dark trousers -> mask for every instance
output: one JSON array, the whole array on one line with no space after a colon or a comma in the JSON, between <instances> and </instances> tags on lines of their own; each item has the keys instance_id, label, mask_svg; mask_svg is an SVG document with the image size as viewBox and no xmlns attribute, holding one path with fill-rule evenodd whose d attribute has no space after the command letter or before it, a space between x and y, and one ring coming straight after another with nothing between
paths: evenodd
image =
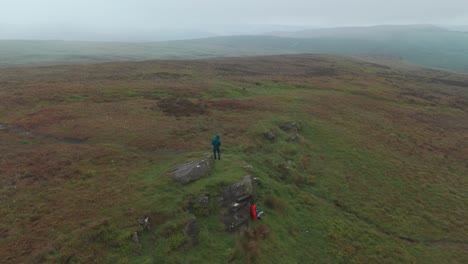
<instances>
[{"instance_id":1,"label":"dark trousers","mask_svg":"<svg viewBox=\"0 0 468 264\"><path fill-rule=\"evenodd\" d=\"M213 148L214 159L216 159L217 155L216 157L216 152L218 154L218 158L220 161L220 148L218 147L217 147Z\"/></svg>"}]
</instances>

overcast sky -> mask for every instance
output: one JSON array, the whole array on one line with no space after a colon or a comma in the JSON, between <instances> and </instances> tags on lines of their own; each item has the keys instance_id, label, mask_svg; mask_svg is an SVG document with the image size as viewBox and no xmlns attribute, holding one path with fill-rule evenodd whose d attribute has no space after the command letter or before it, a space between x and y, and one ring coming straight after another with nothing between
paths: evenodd
<instances>
[{"instance_id":1,"label":"overcast sky","mask_svg":"<svg viewBox=\"0 0 468 264\"><path fill-rule=\"evenodd\" d=\"M213 33L248 33L249 25L256 25L256 31L268 30L271 28L258 25L282 25L315 27L360 26L386 24L437 24L468 25L468 0L267 0L100 0L0 0L0 38L46 38L60 38L64 39L93 37L110 38L117 35L135 36L158 31L168 34L178 32L195 35Z\"/></svg>"}]
</instances>

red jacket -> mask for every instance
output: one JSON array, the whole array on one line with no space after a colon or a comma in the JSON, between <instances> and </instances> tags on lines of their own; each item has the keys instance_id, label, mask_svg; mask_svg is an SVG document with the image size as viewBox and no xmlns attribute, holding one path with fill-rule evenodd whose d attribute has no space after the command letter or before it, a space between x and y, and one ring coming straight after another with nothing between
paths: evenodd
<instances>
[{"instance_id":1,"label":"red jacket","mask_svg":"<svg viewBox=\"0 0 468 264\"><path fill-rule=\"evenodd\" d=\"M253 220L257 220L257 214L256 205L254 204L252 204L250 208L251 215L253 219Z\"/></svg>"}]
</instances>

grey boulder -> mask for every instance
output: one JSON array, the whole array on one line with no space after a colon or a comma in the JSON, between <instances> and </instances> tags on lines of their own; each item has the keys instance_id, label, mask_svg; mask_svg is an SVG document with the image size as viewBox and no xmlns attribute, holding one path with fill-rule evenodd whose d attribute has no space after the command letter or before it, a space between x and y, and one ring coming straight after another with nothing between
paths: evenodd
<instances>
[{"instance_id":1,"label":"grey boulder","mask_svg":"<svg viewBox=\"0 0 468 264\"><path fill-rule=\"evenodd\" d=\"M246 176L239 182L224 188L222 196L223 200L223 221L225 226L225 230L230 232L238 230L242 226L248 223L250 215L250 208L251 202L255 193L255 184L254 179L250 176Z\"/></svg>"},{"instance_id":2,"label":"grey boulder","mask_svg":"<svg viewBox=\"0 0 468 264\"><path fill-rule=\"evenodd\" d=\"M211 171L213 166L213 159L210 157L206 157L205 159L186 163L176 166L170 173L173 179L181 184L187 184L208 175Z\"/></svg>"},{"instance_id":3,"label":"grey boulder","mask_svg":"<svg viewBox=\"0 0 468 264\"><path fill-rule=\"evenodd\" d=\"M184 230L185 235L189 238L188 239L187 243L191 246L198 244L199 238L200 229L195 219L192 219L187 222L187 223Z\"/></svg>"}]
</instances>

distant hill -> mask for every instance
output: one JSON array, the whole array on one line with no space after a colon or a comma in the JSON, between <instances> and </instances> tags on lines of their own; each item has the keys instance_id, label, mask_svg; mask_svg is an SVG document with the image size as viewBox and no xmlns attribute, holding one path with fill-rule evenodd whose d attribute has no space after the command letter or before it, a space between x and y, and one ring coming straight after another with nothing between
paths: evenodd
<instances>
[{"instance_id":1,"label":"distant hill","mask_svg":"<svg viewBox=\"0 0 468 264\"><path fill-rule=\"evenodd\" d=\"M134 61L156 59L188 59L218 57L247 56L310 53L344 54L353 55L380 55L396 57L408 62L436 68L464 72L468 72L468 33L452 31L432 26L417 25L415 26L382 26L362 28L342 28L311 30L294 32L276 32L274 36L239 36L217 37L190 40L141 43L70 42L66 41L0 41L0 66L6 67L10 66L87 63L118 61Z\"/></svg>"},{"instance_id":2,"label":"distant hill","mask_svg":"<svg viewBox=\"0 0 468 264\"><path fill-rule=\"evenodd\" d=\"M297 31L286 31L272 32L266 35L296 38L337 38L341 39L346 38L357 39L380 40L385 40L392 39L396 37L400 37L417 32L420 33L424 32L425 33L435 34L447 30L431 25L406 25L408 26L380 25L382 26L360 27L346 27L328 28L312 29Z\"/></svg>"},{"instance_id":3,"label":"distant hill","mask_svg":"<svg viewBox=\"0 0 468 264\"><path fill-rule=\"evenodd\" d=\"M307 30L292 32L274 32L269 35L291 38L312 39L319 41L335 41L340 43L335 45L347 46L345 48L334 46L338 54L349 54L349 46L355 47L355 53L394 55L402 58L406 61L431 67L459 71L468 71L468 32L450 30L430 25L410 25L406 26L384 26L362 27L353 27L322 29ZM334 48L330 47L327 51Z\"/></svg>"},{"instance_id":4,"label":"distant hill","mask_svg":"<svg viewBox=\"0 0 468 264\"><path fill-rule=\"evenodd\" d=\"M449 26L443 27L449 30L455 31L468 32L468 26L464 26L460 25L462 26Z\"/></svg>"}]
</instances>

